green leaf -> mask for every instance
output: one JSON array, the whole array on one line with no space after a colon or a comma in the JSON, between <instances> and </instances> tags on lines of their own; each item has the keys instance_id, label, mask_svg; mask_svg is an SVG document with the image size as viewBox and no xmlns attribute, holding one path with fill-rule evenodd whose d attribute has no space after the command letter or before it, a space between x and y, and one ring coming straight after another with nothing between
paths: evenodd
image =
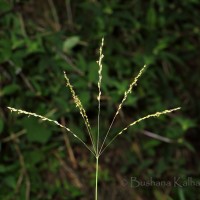
<instances>
[{"instance_id":1,"label":"green leaf","mask_svg":"<svg viewBox=\"0 0 200 200\"><path fill-rule=\"evenodd\" d=\"M153 28L151 29L155 28L156 24L156 11L153 6L151 7L150 7L147 13L147 22L150 28Z\"/></svg>"},{"instance_id":2,"label":"green leaf","mask_svg":"<svg viewBox=\"0 0 200 200\"><path fill-rule=\"evenodd\" d=\"M159 51L160 52L168 47L169 43L170 42L168 38L164 38L164 39L159 40L157 46L154 48L153 53L157 55L158 53L159 55Z\"/></svg>"},{"instance_id":3,"label":"green leaf","mask_svg":"<svg viewBox=\"0 0 200 200\"><path fill-rule=\"evenodd\" d=\"M24 118L22 122L27 131L27 137L29 141L33 142L46 143L48 141L52 134L52 131L43 124L40 123L37 119L31 118Z\"/></svg>"},{"instance_id":4,"label":"green leaf","mask_svg":"<svg viewBox=\"0 0 200 200\"><path fill-rule=\"evenodd\" d=\"M5 39L0 41L0 62L4 62L10 59L11 55L12 55L11 46L11 41L10 43L9 39L5 38Z\"/></svg>"},{"instance_id":5,"label":"green leaf","mask_svg":"<svg viewBox=\"0 0 200 200\"><path fill-rule=\"evenodd\" d=\"M196 151L192 144L188 142L185 140L181 140L181 137L178 141L179 143L183 145L189 150L190 150L190 151L195 153Z\"/></svg>"},{"instance_id":6,"label":"green leaf","mask_svg":"<svg viewBox=\"0 0 200 200\"><path fill-rule=\"evenodd\" d=\"M5 86L1 92L0 91L0 96L9 95L13 94L14 93L19 90L19 86L15 84L10 84L12 85Z\"/></svg>"},{"instance_id":7,"label":"green leaf","mask_svg":"<svg viewBox=\"0 0 200 200\"><path fill-rule=\"evenodd\" d=\"M188 118L181 117L177 117L176 119L175 117L175 121L177 121L181 126L183 131L189 130L188 129L196 126L196 123L192 120Z\"/></svg>"},{"instance_id":8,"label":"green leaf","mask_svg":"<svg viewBox=\"0 0 200 200\"><path fill-rule=\"evenodd\" d=\"M71 37L70 37L66 40L64 41L63 46L63 51L67 53L71 51L73 47L74 47L79 43L80 39L78 36L73 36Z\"/></svg>"},{"instance_id":9,"label":"green leaf","mask_svg":"<svg viewBox=\"0 0 200 200\"><path fill-rule=\"evenodd\" d=\"M32 53L39 52L43 52L43 45L42 47L40 38L35 39L37 40L27 40L26 43L28 48L27 49L29 54Z\"/></svg>"},{"instance_id":10,"label":"green leaf","mask_svg":"<svg viewBox=\"0 0 200 200\"><path fill-rule=\"evenodd\" d=\"M178 189L179 199L181 200L185 200L185 197L183 189L179 187Z\"/></svg>"},{"instance_id":11,"label":"green leaf","mask_svg":"<svg viewBox=\"0 0 200 200\"><path fill-rule=\"evenodd\" d=\"M12 176L14 175L9 175L11 176L7 176L4 180L4 181L8 187L9 186L11 188L15 189L16 187L16 181L14 177Z\"/></svg>"},{"instance_id":12,"label":"green leaf","mask_svg":"<svg viewBox=\"0 0 200 200\"><path fill-rule=\"evenodd\" d=\"M40 162L41 162L44 157L44 155L41 151L41 149L37 150L39 149L32 151L34 150L32 150L28 152L25 153L25 157L26 161L30 167L39 163Z\"/></svg>"}]
</instances>

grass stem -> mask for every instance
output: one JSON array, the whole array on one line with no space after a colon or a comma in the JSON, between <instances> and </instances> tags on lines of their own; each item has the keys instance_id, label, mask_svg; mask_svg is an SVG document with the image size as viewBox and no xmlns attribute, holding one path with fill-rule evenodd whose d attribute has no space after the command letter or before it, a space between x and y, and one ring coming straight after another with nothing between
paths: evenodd
<instances>
[{"instance_id":1,"label":"grass stem","mask_svg":"<svg viewBox=\"0 0 200 200\"><path fill-rule=\"evenodd\" d=\"M95 188L95 200L98 200L98 170L99 166L98 162L99 158L100 157L96 156L96 172L95 177L96 175Z\"/></svg>"}]
</instances>

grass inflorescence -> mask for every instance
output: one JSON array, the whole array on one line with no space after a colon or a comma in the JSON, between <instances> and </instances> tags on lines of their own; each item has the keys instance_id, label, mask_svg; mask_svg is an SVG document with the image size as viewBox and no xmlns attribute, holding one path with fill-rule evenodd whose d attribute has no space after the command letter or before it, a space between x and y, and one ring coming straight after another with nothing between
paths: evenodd
<instances>
[{"instance_id":1,"label":"grass inflorescence","mask_svg":"<svg viewBox=\"0 0 200 200\"><path fill-rule=\"evenodd\" d=\"M104 39L102 39L102 40L99 52L99 59L97 62L99 67L98 74L99 78L98 83L98 94L97 98L98 102L98 120L97 124L98 126L98 130L96 140L92 132L92 130L89 121L88 117L79 97L76 94L70 81L65 72L64 73L64 77L66 81L66 85L69 89L71 93L73 100L81 115L84 121L89 136L91 141L91 146L87 144L76 134L70 129L69 128L64 126L57 121L47 118L44 116L39 115L35 113L29 112L23 110L10 107L7 108L12 112L16 112L19 114L24 114L30 116L31 116L42 119L44 121L48 121L53 123L60 127L65 129L66 131L70 133L82 143L92 154L95 157L96 161L96 165L95 190L95 200L99 199L98 198L98 180L99 170L98 172L99 166L99 157L103 155L102 154L116 138L126 131L129 127L133 126L138 123L149 118L155 117L159 117L160 115L164 115L180 109L180 107L157 112L145 116L140 118L137 120L131 123L126 127L121 130L120 132L116 133L112 139L106 144L106 141L113 124L122 107L128 96L132 91L133 87L136 86L139 79L145 70L147 66L146 65L140 70L138 74L133 80L130 84L128 90L124 91L124 96L121 102L118 107L116 112L110 125L105 135L102 143L100 143L100 122L101 100L101 93L102 73L103 68L102 61L102 60L104 56L102 52L103 52Z\"/></svg>"}]
</instances>

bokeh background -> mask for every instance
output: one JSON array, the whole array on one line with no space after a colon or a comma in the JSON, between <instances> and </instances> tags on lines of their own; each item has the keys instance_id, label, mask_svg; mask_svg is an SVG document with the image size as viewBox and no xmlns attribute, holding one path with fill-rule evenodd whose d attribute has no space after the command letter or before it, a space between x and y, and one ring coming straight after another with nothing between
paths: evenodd
<instances>
[{"instance_id":1,"label":"bokeh background","mask_svg":"<svg viewBox=\"0 0 200 200\"><path fill-rule=\"evenodd\" d=\"M150 113L181 106L181 110L159 118L151 118L129 129L125 134L120 136L104 153L100 159L99 199L119 200L128 199L140 200L153 199L160 200L166 199L171 200L200 199L199 192L199 186L173 187L131 187L131 177L136 177L140 180L147 181L151 178L158 181L165 180L173 180L173 177L181 177L182 182L190 177L195 181L200 181L200 165L199 158L200 138L199 134L200 92L200 0L151 0L147 1L129 0L113 0L107 1L87 0L83 1L73 0L25 0L0 0L0 153L0 199L9 200L45 200L52 199L57 200L94 199L95 159L85 147L63 130L49 123L30 117L9 112L7 106L18 108L37 113L58 121L75 131L86 143L90 143L81 116L73 102L69 90L65 85L63 70L67 73L88 114L95 135L97 128L98 65L99 47L102 37L105 38L102 87L101 141L105 135L116 109L123 97L124 92L133 78L145 63L149 66L129 97L115 122L107 142L119 131L133 121ZM152 138L152 134L167 138L167 142Z\"/></svg>"}]
</instances>

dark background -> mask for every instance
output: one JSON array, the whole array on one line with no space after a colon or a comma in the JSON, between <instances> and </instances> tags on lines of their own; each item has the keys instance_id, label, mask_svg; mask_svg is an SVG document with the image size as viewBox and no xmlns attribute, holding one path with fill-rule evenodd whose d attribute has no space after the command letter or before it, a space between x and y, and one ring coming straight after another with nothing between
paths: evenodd
<instances>
[{"instance_id":1,"label":"dark background","mask_svg":"<svg viewBox=\"0 0 200 200\"><path fill-rule=\"evenodd\" d=\"M181 110L159 118L151 118L131 128L123 135L118 138L104 153L100 159L99 199L134 199L138 200L153 199L159 200L168 199L200 199L198 191L200 186L172 187L131 187L131 177L135 177L139 180L148 181L151 177L156 181L166 180L173 181L173 177L181 177L182 181L187 181L188 177L192 177L193 181L200 181L199 143L200 81L200 0L179 0L175 1L159 0L140 1L136 0L114 0L106 1L88 0L82 1L58 0L28 1L0 0L0 151L0 198L5 200L18 199L44 200L49 199L59 200L70 199L94 199L95 159L84 146L64 131L50 123L33 118L9 112L7 106L34 112L58 121L70 128L89 145L89 139L86 133L82 119L78 110L74 104L69 91L65 86L63 71L67 73L88 114L95 135L97 131L97 124L98 66L95 61L98 60L101 37L105 38L102 86L101 141L106 132L125 91L144 64L149 66L130 95L115 122L107 142L119 131L133 121L148 114L180 106ZM171 141L168 143L146 136L150 132L167 138Z\"/></svg>"}]
</instances>

